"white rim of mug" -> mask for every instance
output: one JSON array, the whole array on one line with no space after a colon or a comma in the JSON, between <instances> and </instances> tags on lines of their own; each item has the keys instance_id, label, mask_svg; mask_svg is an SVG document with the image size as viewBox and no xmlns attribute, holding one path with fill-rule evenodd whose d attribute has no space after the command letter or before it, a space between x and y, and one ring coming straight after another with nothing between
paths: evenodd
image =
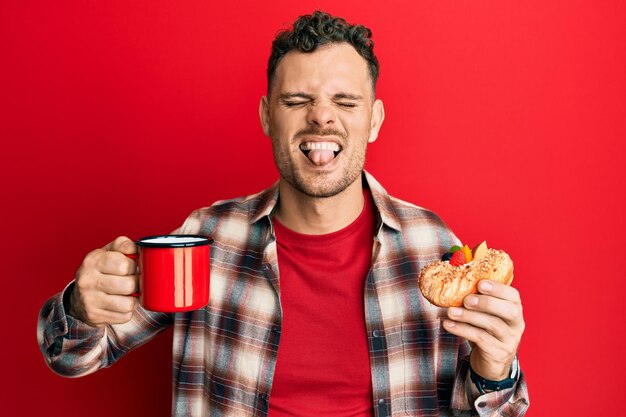
<instances>
[{"instance_id":1,"label":"white rim of mug","mask_svg":"<svg viewBox=\"0 0 626 417\"><path fill-rule=\"evenodd\" d=\"M190 247L202 246L212 244L213 239L207 236L191 234L173 234L171 235L166 235L146 236L134 242L137 246L148 248L167 248ZM159 239L180 239L181 241L177 242L158 242ZM194 239L194 241L183 241L185 239ZM153 240L152 243L148 241Z\"/></svg>"}]
</instances>

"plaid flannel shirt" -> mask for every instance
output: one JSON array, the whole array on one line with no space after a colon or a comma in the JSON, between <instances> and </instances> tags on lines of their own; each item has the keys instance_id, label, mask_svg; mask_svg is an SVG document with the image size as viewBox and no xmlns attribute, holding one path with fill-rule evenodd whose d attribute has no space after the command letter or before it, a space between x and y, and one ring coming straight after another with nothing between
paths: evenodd
<instances>
[{"instance_id":1,"label":"plaid flannel shirt","mask_svg":"<svg viewBox=\"0 0 626 417\"><path fill-rule=\"evenodd\" d=\"M85 375L111 365L128 351L146 342L168 326L174 324L173 347L173 372L174 392L172 416L267 416L281 332L281 315L279 270L272 217L278 198L278 189L276 185L257 194L229 201L221 201L192 213L177 233L197 233L212 236L210 300L206 308L191 312L171 314L150 312L138 307L131 322L95 329L65 313L62 292L48 300L41 309L38 326L39 343L47 363L58 374L75 377ZM434 213L391 197L369 173L363 175L371 190L377 213L371 268L364 284L365 324L368 337L373 392L372 407L374 417L395 416L449 416L453 415L522 416L530 404L523 374L514 388L480 395L469 376L468 358L470 349L468 342L444 331L441 322L446 310L434 306L424 299L418 288L417 279L421 267L433 261L459 241ZM328 386L330 398L333 388Z\"/></svg>"}]
</instances>

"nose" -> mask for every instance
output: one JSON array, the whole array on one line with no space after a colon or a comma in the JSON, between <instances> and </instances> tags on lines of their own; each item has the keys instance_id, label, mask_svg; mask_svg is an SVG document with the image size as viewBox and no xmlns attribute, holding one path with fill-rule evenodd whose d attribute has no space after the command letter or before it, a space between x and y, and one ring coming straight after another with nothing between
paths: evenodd
<instances>
[{"instance_id":1,"label":"nose","mask_svg":"<svg viewBox=\"0 0 626 417\"><path fill-rule=\"evenodd\" d=\"M319 102L309 107L307 118L307 122L311 125L315 125L323 128L335 124L336 120L336 116L335 112L333 108L330 104Z\"/></svg>"}]
</instances>

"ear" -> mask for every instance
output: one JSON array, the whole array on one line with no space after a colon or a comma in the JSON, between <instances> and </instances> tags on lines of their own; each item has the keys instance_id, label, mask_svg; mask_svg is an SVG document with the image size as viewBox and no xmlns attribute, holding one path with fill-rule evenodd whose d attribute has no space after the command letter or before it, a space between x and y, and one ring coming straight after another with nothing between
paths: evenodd
<instances>
[{"instance_id":1,"label":"ear","mask_svg":"<svg viewBox=\"0 0 626 417\"><path fill-rule=\"evenodd\" d=\"M268 97L264 95L261 99L259 107L259 114L262 127L265 135L270 137L270 131L271 131L270 127L269 108Z\"/></svg>"},{"instance_id":2,"label":"ear","mask_svg":"<svg viewBox=\"0 0 626 417\"><path fill-rule=\"evenodd\" d=\"M381 127L384 120L385 115L383 103L380 99L376 99L372 107L372 114L370 124L370 132L368 140L368 143L372 143L377 139L379 131Z\"/></svg>"}]
</instances>

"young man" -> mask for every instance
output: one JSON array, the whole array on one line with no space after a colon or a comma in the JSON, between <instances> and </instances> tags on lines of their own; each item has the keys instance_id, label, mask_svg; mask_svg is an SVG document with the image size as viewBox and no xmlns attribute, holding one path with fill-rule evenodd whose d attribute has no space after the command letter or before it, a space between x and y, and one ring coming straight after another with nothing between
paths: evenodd
<instances>
[{"instance_id":1,"label":"young man","mask_svg":"<svg viewBox=\"0 0 626 417\"><path fill-rule=\"evenodd\" d=\"M168 314L145 311L131 295L138 289L134 262L123 255L137 251L131 240L121 237L86 256L74 282L44 305L40 315L39 336L43 354L51 368L61 375L80 376L110 365L125 353L148 340L167 327L174 324L174 387L173 416L372 416L469 414L522 416L529 405L524 377L516 370L516 353L524 328L520 297L514 288L484 281L479 295L467 296L463 308L440 309L429 304L421 295L416 282L421 267L437 259L458 240L434 213L390 197L371 175L363 171L367 145L376 139L384 119L384 105L375 95L378 66L368 28L319 12L297 19L292 30L280 33L274 41L268 67L268 95L260 100L260 118L265 133L271 137L275 162L281 177L274 186L255 195L218 203L193 213L176 233L199 233L214 237L211 253L211 298L207 308L187 313ZM474 383L471 372L487 380Z\"/></svg>"}]
</instances>

